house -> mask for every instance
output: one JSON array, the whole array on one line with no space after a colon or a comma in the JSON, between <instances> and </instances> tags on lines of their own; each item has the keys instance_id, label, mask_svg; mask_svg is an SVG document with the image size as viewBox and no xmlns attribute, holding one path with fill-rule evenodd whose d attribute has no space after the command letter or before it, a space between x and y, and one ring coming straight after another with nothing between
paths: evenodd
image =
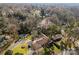
<instances>
[{"instance_id":1,"label":"house","mask_svg":"<svg viewBox=\"0 0 79 59\"><path fill-rule=\"evenodd\" d=\"M42 35L42 36L38 38L37 38L32 42L32 46L34 50L40 49L41 47L47 43L48 43L49 38L43 34Z\"/></svg>"}]
</instances>

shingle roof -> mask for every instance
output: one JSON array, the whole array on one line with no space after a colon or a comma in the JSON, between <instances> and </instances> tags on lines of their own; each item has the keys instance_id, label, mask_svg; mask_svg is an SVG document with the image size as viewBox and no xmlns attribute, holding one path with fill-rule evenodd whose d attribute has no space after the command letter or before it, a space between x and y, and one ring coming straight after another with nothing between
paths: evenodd
<instances>
[{"instance_id":1,"label":"shingle roof","mask_svg":"<svg viewBox=\"0 0 79 59\"><path fill-rule=\"evenodd\" d=\"M43 45L47 43L48 42L48 38L44 36L41 37L33 41L32 46L33 46L33 50L34 48L35 50L41 48L42 46Z\"/></svg>"}]
</instances>

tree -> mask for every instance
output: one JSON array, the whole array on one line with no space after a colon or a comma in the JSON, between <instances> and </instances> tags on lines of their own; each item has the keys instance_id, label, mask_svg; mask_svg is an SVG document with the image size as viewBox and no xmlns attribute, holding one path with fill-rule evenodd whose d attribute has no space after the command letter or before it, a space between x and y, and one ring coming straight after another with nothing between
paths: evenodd
<instances>
[{"instance_id":1,"label":"tree","mask_svg":"<svg viewBox=\"0 0 79 59\"><path fill-rule=\"evenodd\" d=\"M54 24L50 25L48 29L44 29L43 27L41 32L48 36L51 36L56 34L60 34L61 33L60 29L61 30L60 26Z\"/></svg>"},{"instance_id":2,"label":"tree","mask_svg":"<svg viewBox=\"0 0 79 59\"><path fill-rule=\"evenodd\" d=\"M48 48L44 47L44 55L50 55L50 52Z\"/></svg>"},{"instance_id":3,"label":"tree","mask_svg":"<svg viewBox=\"0 0 79 59\"><path fill-rule=\"evenodd\" d=\"M17 53L19 52L15 53L15 55L23 55L23 53Z\"/></svg>"},{"instance_id":4,"label":"tree","mask_svg":"<svg viewBox=\"0 0 79 59\"><path fill-rule=\"evenodd\" d=\"M12 55L13 53L13 51L11 50L7 50L5 53L5 55Z\"/></svg>"},{"instance_id":5,"label":"tree","mask_svg":"<svg viewBox=\"0 0 79 59\"><path fill-rule=\"evenodd\" d=\"M3 34L7 32L8 30L7 26L8 26L7 22L5 22L5 18L1 17L0 18L0 28L1 34Z\"/></svg>"},{"instance_id":6,"label":"tree","mask_svg":"<svg viewBox=\"0 0 79 59\"><path fill-rule=\"evenodd\" d=\"M41 12L42 20L45 15L44 9L41 8Z\"/></svg>"},{"instance_id":7,"label":"tree","mask_svg":"<svg viewBox=\"0 0 79 59\"><path fill-rule=\"evenodd\" d=\"M27 26L27 24L20 23L20 29L18 30L19 34L24 34L32 32L31 31Z\"/></svg>"},{"instance_id":8,"label":"tree","mask_svg":"<svg viewBox=\"0 0 79 59\"><path fill-rule=\"evenodd\" d=\"M26 20L26 16L21 12L19 11L13 14L13 16L19 20L23 21Z\"/></svg>"}]
</instances>

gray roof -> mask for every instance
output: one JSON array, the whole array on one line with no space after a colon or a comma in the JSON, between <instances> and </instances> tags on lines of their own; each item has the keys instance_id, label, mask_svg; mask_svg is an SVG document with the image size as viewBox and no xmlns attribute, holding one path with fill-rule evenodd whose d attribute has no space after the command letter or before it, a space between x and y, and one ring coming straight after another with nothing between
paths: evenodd
<instances>
[{"instance_id":1,"label":"gray roof","mask_svg":"<svg viewBox=\"0 0 79 59\"><path fill-rule=\"evenodd\" d=\"M60 34L58 34L54 36L53 39L54 40L62 39L62 35Z\"/></svg>"}]
</instances>

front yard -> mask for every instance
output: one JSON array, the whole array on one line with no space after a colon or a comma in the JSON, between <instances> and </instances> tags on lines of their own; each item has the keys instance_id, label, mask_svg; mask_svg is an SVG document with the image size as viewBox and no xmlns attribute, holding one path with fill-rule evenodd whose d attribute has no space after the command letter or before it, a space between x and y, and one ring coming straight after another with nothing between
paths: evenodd
<instances>
[{"instance_id":1,"label":"front yard","mask_svg":"<svg viewBox=\"0 0 79 59\"><path fill-rule=\"evenodd\" d=\"M28 52L29 51L27 46L29 45L25 43L21 44L18 44L15 48L11 49L13 50L13 54L18 53L27 54Z\"/></svg>"}]
</instances>

